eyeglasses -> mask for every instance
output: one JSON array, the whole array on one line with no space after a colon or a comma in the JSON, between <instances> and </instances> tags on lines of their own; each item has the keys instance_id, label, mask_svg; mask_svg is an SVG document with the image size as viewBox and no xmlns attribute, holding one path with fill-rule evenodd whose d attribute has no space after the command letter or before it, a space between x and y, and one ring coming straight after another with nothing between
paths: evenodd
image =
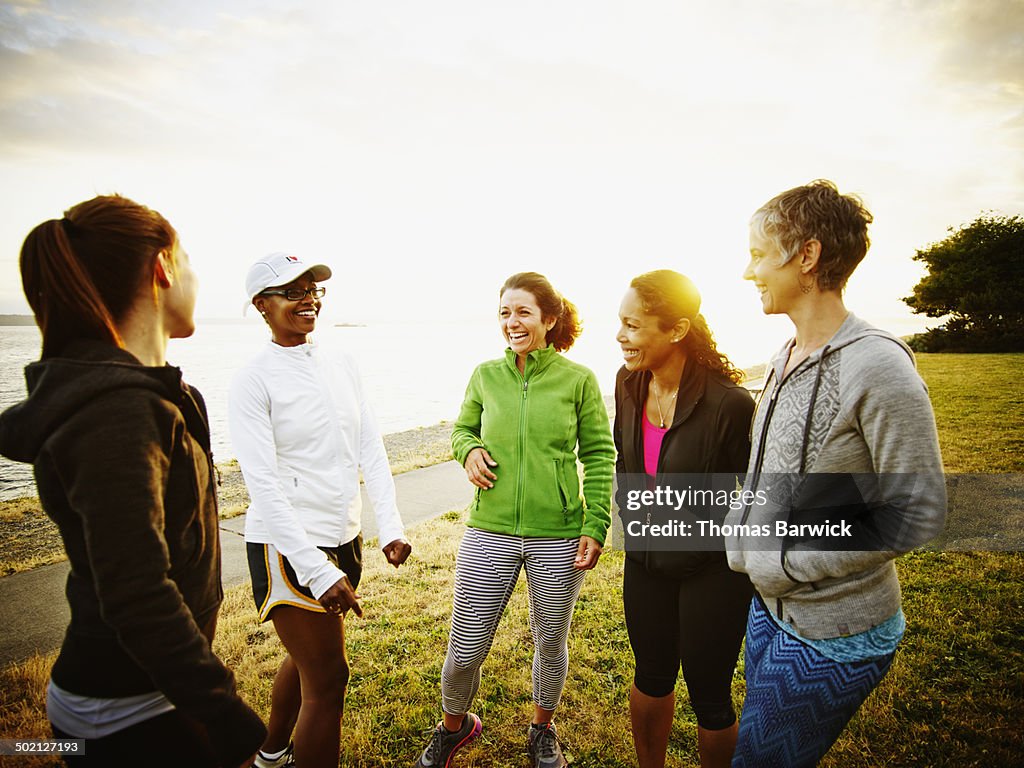
<instances>
[{"instance_id":1,"label":"eyeglasses","mask_svg":"<svg viewBox=\"0 0 1024 768\"><path fill-rule=\"evenodd\" d=\"M315 286L307 289L295 288L283 289L270 289L262 291L258 295L266 296L269 295L277 295L284 296L288 301L297 302L302 300L308 295L315 299L320 299L324 297L326 293L326 288Z\"/></svg>"}]
</instances>

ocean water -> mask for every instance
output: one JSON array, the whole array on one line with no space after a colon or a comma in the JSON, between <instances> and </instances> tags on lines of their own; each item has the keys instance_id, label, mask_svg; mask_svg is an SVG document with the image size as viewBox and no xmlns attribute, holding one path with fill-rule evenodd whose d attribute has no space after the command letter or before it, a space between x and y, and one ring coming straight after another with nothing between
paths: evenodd
<instances>
[{"instance_id":1,"label":"ocean water","mask_svg":"<svg viewBox=\"0 0 1024 768\"><path fill-rule=\"evenodd\" d=\"M321 327L317 333L323 342L346 349L355 357L382 433L389 433L455 419L472 369L479 363L502 355L505 345L496 324L374 325L363 327ZM269 339L266 327L256 319L242 323L201 323L190 339L170 341L167 361L181 368L186 381L199 388L206 400L210 417L215 460L223 461L233 457L227 426L227 394L232 374ZM26 397L23 367L38 358L41 337L34 326L0 326L0 411ZM568 356L596 371L604 394L611 394L615 372L621 363L613 329L587 329ZM0 459L0 500L35 494L31 466Z\"/></svg>"}]
</instances>

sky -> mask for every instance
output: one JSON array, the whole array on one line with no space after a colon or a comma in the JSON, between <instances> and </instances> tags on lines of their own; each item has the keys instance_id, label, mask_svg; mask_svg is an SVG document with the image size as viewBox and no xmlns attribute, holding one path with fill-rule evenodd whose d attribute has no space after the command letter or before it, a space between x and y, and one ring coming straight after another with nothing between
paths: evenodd
<instances>
[{"instance_id":1,"label":"sky","mask_svg":"<svg viewBox=\"0 0 1024 768\"><path fill-rule=\"evenodd\" d=\"M119 192L162 212L176 228L201 278L199 317L239 317L245 268L263 254L283 249L334 267L325 312L338 322L491 323L504 277L529 268L543 273L579 307L586 326L612 340L619 302L631 276L663 266L689 274L704 293L704 312L722 347L744 365L765 359L792 330L783 318L763 318L754 287L743 281L750 213L778 192L822 176L863 197L875 217L871 250L847 287L847 304L857 314L901 334L936 323L916 316L901 302L924 272L911 256L982 213L1024 214L1024 0L582 0L334 2L61 0L0 3L0 312L28 313L16 265L21 242L34 225L93 195Z\"/></svg>"}]
</instances>

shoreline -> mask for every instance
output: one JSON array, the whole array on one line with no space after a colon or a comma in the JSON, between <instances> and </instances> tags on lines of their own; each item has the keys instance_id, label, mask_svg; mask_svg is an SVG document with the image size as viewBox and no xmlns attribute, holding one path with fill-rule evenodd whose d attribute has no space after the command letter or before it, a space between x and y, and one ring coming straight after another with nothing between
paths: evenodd
<instances>
[{"instance_id":1,"label":"shoreline","mask_svg":"<svg viewBox=\"0 0 1024 768\"><path fill-rule=\"evenodd\" d=\"M445 462L451 459L451 440L452 422L443 421L434 425L406 430L384 435L383 440L393 476L417 469ZM218 502L220 519L228 519L245 513L249 499L242 474L236 459L231 459L216 465L218 472Z\"/></svg>"},{"instance_id":2,"label":"shoreline","mask_svg":"<svg viewBox=\"0 0 1024 768\"><path fill-rule=\"evenodd\" d=\"M0 578L64 560L66 557L57 527L43 512L36 496L25 496L0 502ZM445 462L452 458L450 443L452 422L442 421L430 426L420 427L384 435L383 438L393 475ZM218 499L219 516L222 521L245 513L249 501L248 495L237 460L232 459L215 464L218 474Z\"/></svg>"}]
</instances>

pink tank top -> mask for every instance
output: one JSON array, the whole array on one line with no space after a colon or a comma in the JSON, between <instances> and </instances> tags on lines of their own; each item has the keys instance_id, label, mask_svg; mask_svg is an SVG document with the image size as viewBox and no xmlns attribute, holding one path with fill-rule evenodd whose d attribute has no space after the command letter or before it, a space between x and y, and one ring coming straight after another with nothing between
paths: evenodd
<instances>
[{"instance_id":1,"label":"pink tank top","mask_svg":"<svg viewBox=\"0 0 1024 768\"><path fill-rule=\"evenodd\" d=\"M657 468L663 439L670 427L660 428L650 421L645 412L642 421L642 431L645 473L653 476L657 474Z\"/></svg>"}]
</instances>

